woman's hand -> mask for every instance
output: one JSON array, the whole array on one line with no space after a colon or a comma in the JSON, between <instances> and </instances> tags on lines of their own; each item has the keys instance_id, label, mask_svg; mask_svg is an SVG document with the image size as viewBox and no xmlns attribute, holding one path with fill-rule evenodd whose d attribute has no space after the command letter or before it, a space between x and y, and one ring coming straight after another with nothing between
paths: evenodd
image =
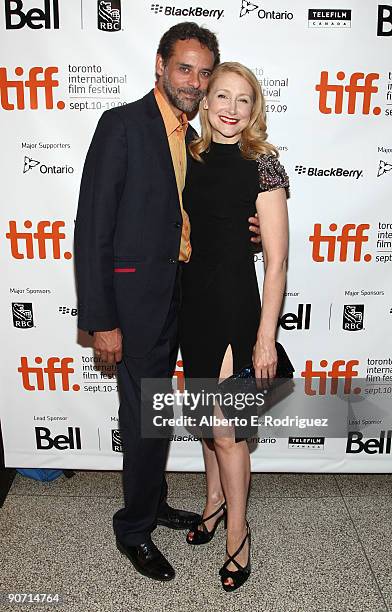
<instances>
[{"instance_id":1,"label":"woman's hand","mask_svg":"<svg viewBox=\"0 0 392 612\"><path fill-rule=\"evenodd\" d=\"M256 379L263 379L274 378L276 374L277 364L277 354L274 339L265 340L267 339L257 339L256 343L254 346L252 360Z\"/></svg>"}]
</instances>

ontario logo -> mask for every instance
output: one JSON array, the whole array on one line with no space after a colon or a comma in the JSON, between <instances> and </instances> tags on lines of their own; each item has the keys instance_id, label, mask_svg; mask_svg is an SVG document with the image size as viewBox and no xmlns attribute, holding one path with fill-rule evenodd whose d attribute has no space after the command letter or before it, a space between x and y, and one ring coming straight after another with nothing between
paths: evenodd
<instances>
[{"instance_id":1,"label":"ontario logo","mask_svg":"<svg viewBox=\"0 0 392 612\"><path fill-rule=\"evenodd\" d=\"M38 166L40 173L45 175L52 174L74 174L74 168L66 164L61 166L53 165L47 165L42 163L38 160L36 160L27 156L24 156L23 173L24 175Z\"/></svg>"},{"instance_id":2,"label":"ontario logo","mask_svg":"<svg viewBox=\"0 0 392 612\"><path fill-rule=\"evenodd\" d=\"M256 15L260 19L285 20L289 20L293 19L294 15L292 12L288 11L266 10L260 7L260 5L252 3L247 0L241 0L241 6L239 16L240 18L257 11Z\"/></svg>"}]
</instances>

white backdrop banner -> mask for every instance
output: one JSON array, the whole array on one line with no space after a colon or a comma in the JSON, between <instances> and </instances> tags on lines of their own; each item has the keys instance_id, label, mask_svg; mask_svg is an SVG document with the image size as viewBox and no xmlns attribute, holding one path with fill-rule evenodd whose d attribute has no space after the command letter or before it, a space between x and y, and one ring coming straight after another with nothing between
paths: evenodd
<instances>
[{"instance_id":1,"label":"white backdrop banner","mask_svg":"<svg viewBox=\"0 0 392 612\"><path fill-rule=\"evenodd\" d=\"M292 439L275 438L270 431L252 442L252 469L258 471L390 472L390 409L380 413L377 396L388 397L392 388L391 330L392 326L392 218L390 200L392 181L392 5L351 0L329 9L305 0L272 0L249 2L245 0L175 0L152 4L143 0L4 0L0 17L1 39L0 95L2 192L1 225L3 359L1 421L7 467L50 467L92 469L121 469L122 459L118 422L118 397L115 370L96 361L87 337L77 332L72 239L83 162L95 127L103 111L138 99L153 87L155 52L162 33L177 22L192 20L218 33L222 59L242 62L257 74L267 101L269 140L277 146L291 181L289 270L286 294L278 335L294 364L298 383L312 382L317 394L328 393L333 375L360 380L348 428L364 437L350 454L348 438L313 437L308 434ZM203 469L200 442L191 438L172 441L168 469L197 471ZM367 423L378 424L377 435L366 436ZM255 257L260 284L262 280L262 256ZM175 378L182 384L182 364L179 356Z\"/></svg>"}]
</instances>

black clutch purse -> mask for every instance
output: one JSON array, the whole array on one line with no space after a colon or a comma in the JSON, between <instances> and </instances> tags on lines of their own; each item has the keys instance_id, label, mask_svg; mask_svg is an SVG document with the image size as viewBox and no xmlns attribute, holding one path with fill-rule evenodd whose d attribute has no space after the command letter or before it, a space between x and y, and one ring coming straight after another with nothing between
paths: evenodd
<instances>
[{"instance_id":1,"label":"black clutch purse","mask_svg":"<svg viewBox=\"0 0 392 612\"><path fill-rule=\"evenodd\" d=\"M218 385L221 392L226 393L231 393L246 392L255 393L260 389L267 389L271 391L287 382L287 379L293 379L294 368L284 348L279 342L275 342L277 354L277 367L275 379L260 379L260 381L256 381L254 368L252 364L246 366L223 381Z\"/></svg>"}]
</instances>

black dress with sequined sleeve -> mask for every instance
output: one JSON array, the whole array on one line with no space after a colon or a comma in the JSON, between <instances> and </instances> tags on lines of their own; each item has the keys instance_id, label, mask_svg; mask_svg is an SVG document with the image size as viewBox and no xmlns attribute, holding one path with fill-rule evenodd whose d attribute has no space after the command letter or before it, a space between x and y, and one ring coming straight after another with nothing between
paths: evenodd
<instances>
[{"instance_id":1,"label":"black dress with sequined sleeve","mask_svg":"<svg viewBox=\"0 0 392 612\"><path fill-rule=\"evenodd\" d=\"M220 144L212 142L209 151L203 154L203 162L189 161L185 188L183 194L183 205L190 218L192 253L190 262L183 266L182 287L182 304L180 312L180 344L186 378L218 378L223 358L228 346L232 347L234 373L250 363L260 320L260 298L251 243L248 218L256 213L255 203L259 192L284 188L288 196L289 184L287 174L275 155L262 155L256 160L244 160L237 144Z\"/></svg>"}]
</instances>

